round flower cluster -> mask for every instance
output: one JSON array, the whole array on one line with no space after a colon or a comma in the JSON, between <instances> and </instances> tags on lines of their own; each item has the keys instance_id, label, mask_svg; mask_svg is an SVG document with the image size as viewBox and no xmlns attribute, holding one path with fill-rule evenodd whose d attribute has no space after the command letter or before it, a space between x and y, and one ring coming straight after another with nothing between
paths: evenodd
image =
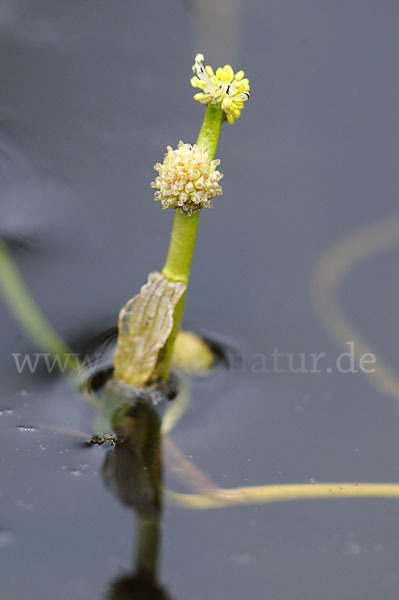
<instances>
[{"instance_id":1,"label":"round flower cluster","mask_svg":"<svg viewBox=\"0 0 399 600\"><path fill-rule=\"evenodd\" d=\"M202 103L220 103L221 107L225 114L225 118L229 124L234 124L235 119L239 118L245 102L250 96L249 92L250 88L249 81L242 70L235 73L230 65L226 65L217 69L215 74L211 66L203 66L204 56L198 53L195 58L195 62L192 68L195 76L191 78L191 86L202 89L202 91L194 95L194 99Z\"/></svg>"},{"instance_id":2,"label":"round flower cluster","mask_svg":"<svg viewBox=\"0 0 399 600\"><path fill-rule=\"evenodd\" d=\"M154 195L154 199L161 202L163 209L173 208L190 215L204 207L212 207L212 198L222 194L222 189L218 182L224 176L215 168L220 164L220 160L209 160L207 151L200 148L196 145L187 144L180 141L177 149L173 150L169 145L163 163L157 163L154 167L158 174L155 181L151 182L151 187L157 189Z\"/></svg>"}]
</instances>

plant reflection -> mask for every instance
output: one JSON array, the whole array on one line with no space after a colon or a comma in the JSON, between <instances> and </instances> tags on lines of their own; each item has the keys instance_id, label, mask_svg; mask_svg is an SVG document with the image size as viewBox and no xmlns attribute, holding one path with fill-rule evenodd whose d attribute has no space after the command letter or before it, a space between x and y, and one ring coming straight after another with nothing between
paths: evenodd
<instances>
[{"instance_id":1,"label":"plant reflection","mask_svg":"<svg viewBox=\"0 0 399 600\"><path fill-rule=\"evenodd\" d=\"M136 516L137 524L136 545L133 561L132 572L120 576L111 583L107 596L108 600L119 600L170 599L169 595L163 587L159 585L157 579L161 540L160 525L162 506L162 467L161 444L161 419L155 408L142 398L135 398L133 404L120 407L113 414L113 429L116 435L114 448L108 451L104 460L102 474L105 484L114 494L123 505L132 509Z\"/></svg>"}]
</instances>

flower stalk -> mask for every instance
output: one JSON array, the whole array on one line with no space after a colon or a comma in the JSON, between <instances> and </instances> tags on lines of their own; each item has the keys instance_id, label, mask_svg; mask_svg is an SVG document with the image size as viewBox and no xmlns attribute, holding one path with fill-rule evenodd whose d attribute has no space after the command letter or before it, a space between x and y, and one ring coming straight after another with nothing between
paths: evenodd
<instances>
[{"instance_id":1,"label":"flower stalk","mask_svg":"<svg viewBox=\"0 0 399 600\"><path fill-rule=\"evenodd\" d=\"M182 281L188 285L190 270L195 246L200 210L191 215L176 210L167 258L162 272L169 281ZM203 122L196 143L199 148L208 152L208 157L211 161L215 156L223 118L223 111L220 106L211 103L207 105ZM180 328L185 305L186 291L176 305L173 318L174 322L172 331L162 351L157 371L160 378L164 380L168 379L170 371L174 346L177 334Z\"/></svg>"},{"instance_id":2,"label":"flower stalk","mask_svg":"<svg viewBox=\"0 0 399 600\"><path fill-rule=\"evenodd\" d=\"M166 263L162 271L166 278L172 281L181 281L188 283L189 275L196 239L200 210L191 215L189 215L177 210L175 216ZM223 119L223 112L219 105L208 104L202 126L197 139L196 145L203 150L207 151L209 160L213 160L216 152L221 126Z\"/></svg>"}]
</instances>

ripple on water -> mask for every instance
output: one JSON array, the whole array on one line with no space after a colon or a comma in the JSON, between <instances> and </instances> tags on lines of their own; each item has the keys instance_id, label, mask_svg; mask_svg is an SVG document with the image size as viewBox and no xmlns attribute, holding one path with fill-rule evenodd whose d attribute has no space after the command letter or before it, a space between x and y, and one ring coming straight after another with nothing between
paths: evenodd
<instances>
[{"instance_id":1,"label":"ripple on water","mask_svg":"<svg viewBox=\"0 0 399 600\"><path fill-rule=\"evenodd\" d=\"M83 335L72 343L73 347L78 349L80 356L84 356L84 362L86 369L86 379L85 384L88 389L95 393L99 393L112 374L113 368L112 363L112 359L115 349L117 338L117 327L111 327L102 331L95 335L91 334L86 336ZM205 333L197 332L209 346L214 356L214 367L209 377L222 374L229 370L234 369L241 356L238 344L230 339L226 340L221 336Z\"/></svg>"}]
</instances>

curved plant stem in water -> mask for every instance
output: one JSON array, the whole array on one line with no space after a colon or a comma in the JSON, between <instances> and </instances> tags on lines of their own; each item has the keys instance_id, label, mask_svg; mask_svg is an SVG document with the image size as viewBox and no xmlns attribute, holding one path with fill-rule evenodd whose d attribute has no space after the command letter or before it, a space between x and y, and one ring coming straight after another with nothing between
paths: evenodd
<instances>
[{"instance_id":1,"label":"curved plant stem in water","mask_svg":"<svg viewBox=\"0 0 399 600\"><path fill-rule=\"evenodd\" d=\"M358 265L371 257L399 246L399 218L393 215L388 218L374 222L355 230L329 248L318 260L313 270L311 284L311 294L314 305L323 323L331 337L347 352L349 339L353 342L353 351L355 359L359 362L367 353L374 358L375 368L368 371L362 370L367 376L371 384L379 391L391 397L398 403L399 399L399 379L394 370L380 355L376 355L369 343L357 330L350 320L346 316L340 304L339 294L344 278Z\"/></svg>"},{"instance_id":2,"label":"curved plant stem in water","mask_svg":"<svg viewBox=\"0 0 399 600\"><path fill-rule=\"evenodd\" d=\"M37 348L51 354L59 360L61 364L66 364L69 369L76 372L79 368L79 366L77 358L43 315L33 300L20 275L4 243L0 241L0 290L9 309L26 335Z\"/></svg>"},{"instance_id":3,"label":"curved plant stem in water","mask_svg":"<svg viewBox=\"0 0 399 600\"><path fill-rule=\"evenodd\" d=\"M169 281L181 281L187 284L189 278L190 270L196 239L199 216L199 211L192 215L188 215L176 210L169 248L166 262L162 272ZM204 120L196 144L202 149L208 151L208 158L212 160L216 152L223 116L223 112L219 105L207 104ZM158 367L158 374L162 379L167 380L169 376L175 340L180 327L184 309L185 293L176 306L174 314L174 323L172 331L164 347Z\"/></svg>"},{"instance_id":4,"label":"curved plant stem in water","mask_svg":"<svg viewBox=\"0 0 399 600\"><path fill-rule=\"evenodd\" d=\"M174 504L187 509L212 509L255 504L263 504L275 502L306 500L361 498L382 498L399 499L399 484L395 483L336 483L298 484L270 485L259 486L239 487L232 489L217 488L217 490L201 494L196 493L192 494L180 493L165 489L166 498Z\"/></svg>"},{"instance_id":5,"label":"curved plant stem in water","mask_svg":"<svg viewBox=\"0 0 399 600\"><path fill-rule=\"evenodd\" d=\"M399 500L399 483L347 482L316 483L247 486L228 489L219 488L197 467L189 461L179 449L165 434L173 429L184 413L187 398L182 398L183 404L180 408L177 419L163 419L170 422L170 426L164 427L164 449L169 459L172 473L189 489L194 493L183 493L164 488L163 493L170 504L184 509L201 510L236 507L246 505L266 504L275 502L309 500L335 499L392 499ZM154 564L157 535L157 527L155 522L148 522L144 516L141 531L143 535L148 526L151 531L152 539L151 549L143 540L143 546L137 549L136 560L136 566L143 571L150 570ZM47 429L82 439L89 440L90 434L51 424L37 423L31 423L41 429ZM179 397L175 400L180 403ZM172 409L168 407L167 412Z\"/></svg>"}]
</instances>

